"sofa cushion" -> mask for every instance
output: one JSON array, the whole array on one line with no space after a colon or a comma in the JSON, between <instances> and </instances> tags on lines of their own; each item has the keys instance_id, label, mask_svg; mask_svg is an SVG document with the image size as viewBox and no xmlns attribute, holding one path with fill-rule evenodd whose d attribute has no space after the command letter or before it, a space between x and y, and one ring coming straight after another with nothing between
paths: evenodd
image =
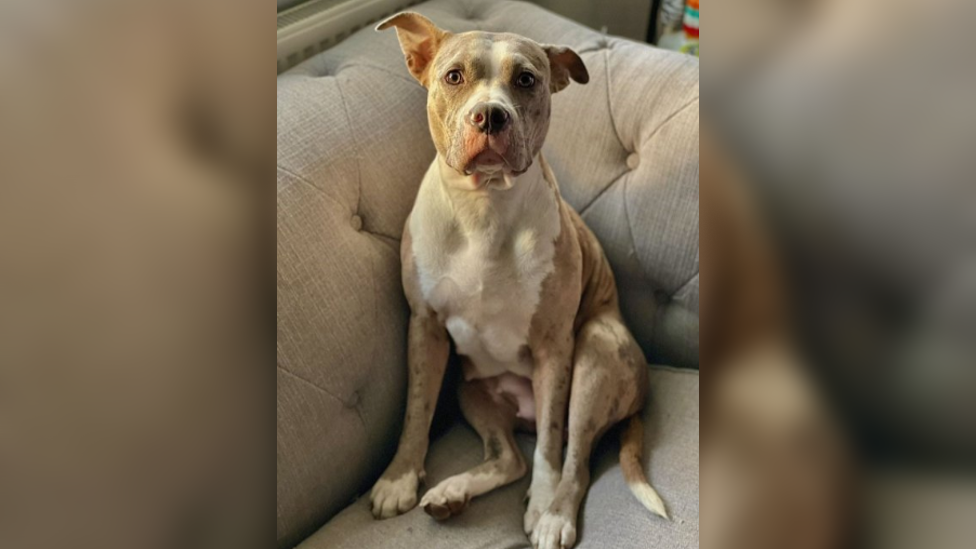
<instances>
[{"instance_id":1,"label":"sofa cushion","mask_svg":"<svg viewBox=\"0 0 976 549\"><path fill-rule=\"evenodd\" d=\"M304 0L277 0L277 11L279 12L297 5Z\"/></svg>"},{"instance_id":2,"label":"sofa cushion","mask_svg":"<svg viewBox=\"0 0 976 549\"><path fill-rule=\"evenodd\" d=\"M656 368L651 373L652 404L644 411L645 431L644 465L649 478L665 500L672 518L670 522L655 517L642 507L626 486L618 466L618 432L614 429L599 446L593 458L593 483L581 511L579 549L654 547L673 549L697 549L699 545L699 377L696 371ZM530 547L521 526L525 507L523 500L529 484L529 476L520 481L474 500L462 515L439 524L418 508L400 517L383 521L373 520L367 495L353 504L298 548L307 549L521 549ZM428 487L472 467L483 460L483 446L476 433L464 423L460 424L433 445L427 461ZM534 437L519 436L522 452L529 458L533 455Z\"/></svg>"},{"instance_id":3,"label":"sofa cushion","mask_svg":"<svg viewBox=\"0 0 976 549\"><path fill-rule=\"evenodd\" d=\"M279 547L298 542L369 487L392 457L402 420L405 393L407 309L400 284L399 239L422 177L435 153L427 127L424 89L408 74L394 32L376 33L368 28L282 76L277 83L277 168L278 248L277 289L278 465L277 526ZM527 3L484 0L457 2L437 0L413 7L449 30L509 30L549 43L569 44L581 52L593 78L588 86L573 86L554 97L552 130L545 150L568 201L580 210L606 248L620 284L624 312L647 355L659 363L698 367L698 60L607 37Z\"/></svg>"},{"instance_id":4,"label":"sofa cushion","mask_svg":"<svg viewBox=\"0 0 976 549\"><path fill-rule=\"evenodd\" d=\"M620 291L622 312L650 361L681 366L698 366L699 258L699 139L698 60L621 40L608 40L582 54L592 79L587 86L572 86L554 97L553 120L544 153L554 169L564 198L577 209L599 239L613 267Z\"/></svg>"}]
</instances>

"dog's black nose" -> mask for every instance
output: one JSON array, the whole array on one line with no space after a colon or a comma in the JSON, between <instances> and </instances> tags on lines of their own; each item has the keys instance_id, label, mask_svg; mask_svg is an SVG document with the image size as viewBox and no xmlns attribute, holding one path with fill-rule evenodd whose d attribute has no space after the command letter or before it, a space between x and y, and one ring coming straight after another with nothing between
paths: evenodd
<instances>
[{"instance_id":1,"label":"dog's black nose","mask_svg":"<svg viewBox=\"0 0 976 549\"><path fill-rule=\"evenodd\" d=\"M510 121L511 117L507 110L499 105L490 103L479 103L474 107L469 115L469 122L476 127L482 132L490 135L499 133L506 129Z\"/></svg>"}]
</instances>

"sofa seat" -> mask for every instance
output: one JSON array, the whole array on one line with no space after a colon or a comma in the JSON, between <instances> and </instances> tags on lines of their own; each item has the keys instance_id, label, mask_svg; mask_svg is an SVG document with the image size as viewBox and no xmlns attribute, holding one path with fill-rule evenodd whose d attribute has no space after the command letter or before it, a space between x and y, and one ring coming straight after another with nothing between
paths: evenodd
<instances>
[{"instance_id":1,"label":"sofa seat","mask_svg":"<svg viewBox=\"0 0 976 549\"><path fill-rule=\"evenodd\" d=\"M699 376L697 371L653 367L650 379L652 401L644 411L645 433L644 465L650 480L666 502L671 518L669 522L652 515L639 504L625 484L619 468L617 431L610 431L594 453L592 485L581 511L579 549L616 549L641 548L698 549L699 543ZM376 521L371 514L368 494L363 496L302 544L298 549L526 549L531 546L521 528L525 507L523 499L530 483L528 475L520 481L473 500L465 512L445 522L436 522L419 508L394 519ZM483 446L476 433L463 422L459 423L433 444L427 462L428 486L433 486L448 477L468 470L483 460ZM520 434L519 441L523 454L532 459L535 437Z\"/></svg>"}]
</instances>

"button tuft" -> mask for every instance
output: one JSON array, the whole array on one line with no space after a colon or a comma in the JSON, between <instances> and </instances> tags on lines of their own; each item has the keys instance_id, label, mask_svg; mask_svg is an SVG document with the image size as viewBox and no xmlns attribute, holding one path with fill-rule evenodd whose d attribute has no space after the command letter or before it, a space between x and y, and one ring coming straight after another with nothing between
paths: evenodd
<instances>
[{"instance_id":1,"label":"button tuft","mask_svg":"<svg viewBox=\"0 0 976 549\"><path fill-rule=\"evenodd\" d=\"M639 167L640 163L640 156L636 153L631 153L627 159L627 165L630 170L635 170Z\"/></svg>"},{"instance_id":2,"label":"button tuft","mask_svg":"<svg viewBox=\"0 0 976 549\"><path fill-rule=\"evenodd\" d=\"M671 296L661 290L657 290L654 294L656 300L659 305L664 306L670 304L672 300Z\"/></svg>"}]
</instances>

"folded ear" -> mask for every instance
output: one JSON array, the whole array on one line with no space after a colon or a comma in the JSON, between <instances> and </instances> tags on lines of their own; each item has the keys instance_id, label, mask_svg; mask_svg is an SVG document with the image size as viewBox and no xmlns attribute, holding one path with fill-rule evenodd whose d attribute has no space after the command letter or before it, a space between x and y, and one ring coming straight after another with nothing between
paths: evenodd
<instances>
[{"instance_id":1,"label":"folded ear","mask_svg":"<svg viewBox=\"0 0 976 549\"><path fill-rule=\"evenodd\" d=\"M589 83L589 75L585 65L577 53L568 47L547 45L542 47L547 54L550 62L551 78L550 88L552 93L560 91L568 86L571 80L581 84Z\"/></svg>"},{"instance_id":2,"label":"folded ear","mask_svg":"<svg viewBox=\"0 0 976 549\"><path fill-rule=\"evenodd\" d=\"M422 15L412 12L402 12L391 17L381 23L376 27L376 31L382 31L392 27L396 28L397 36L404 54L407 66L412 75L423 85L427 87L427 70L444 39L450 36L448 32L441 30L432 22Z\"/></svg>"}]
</instances>

